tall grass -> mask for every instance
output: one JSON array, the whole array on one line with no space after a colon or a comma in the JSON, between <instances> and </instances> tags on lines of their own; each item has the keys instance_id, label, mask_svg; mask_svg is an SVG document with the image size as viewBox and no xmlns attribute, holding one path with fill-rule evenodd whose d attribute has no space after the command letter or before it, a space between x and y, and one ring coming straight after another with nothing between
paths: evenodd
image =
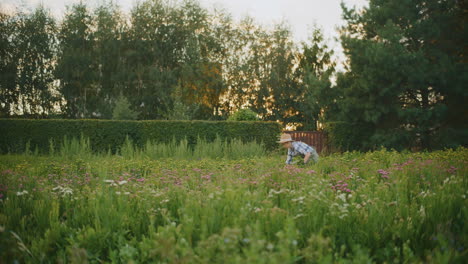
<instances>
[{"instance_id":1,"label":"tall grass","mask_svg":"<svg viewBox=\"0 0 468 264\"><path fill-rule=\"evenodd\" d=\"M60 146L59 153L60 157L74 157L89 158L92 154L92 150L91 150L89 138L85 138L82 134L79 139L75 138L69 138L65 136ZM54 142L48 144L48 145L52 146Z\"/></svg>"},{"instance_id":2,"label":"tall grass","mask_svg":"<svg viewBox=\"0 0 468 264\"><path fill-rule=\"evenodd\" d=\"M148 149L137 150L131 140L123 145L118 155L99 155L83 162L81 156L60 160L60 154L52 157L0 156L0 262L5 263L74 263L97 262L132 263L359 263L463 263L467 253L468 232L466 228L468 185L468 149L428 153L401 153L384 150L370 153L350 153L331 155L308 167L285 166L283 157L276 156L236 160L211 158L199 160L184 141L161 145L148 143L156 158L167 154L168 159L147 158ZM205 142L197 153L201 155L215 143L224 152L227 146L233 146L247 143L220 142ZM177 148L186 152L175 154Z\"/></svg>"},{"instance_id":3,"label":"tall grass","mask_svg":"<svg viewBox=\"0 0 468 264\"><path fill-rule=\"evenodd\" d=\"M122 146L118 149L116 154L128 159L138 159L142 158L159 159L169 158L176 159L219 159L223 158L234 159L260 157L266 154L263 144L259 144L256 142L244 142L239 139L233 139L229 142L218 136L211 142L199 136L194 146L190 146L186 138L177 141L174 137L169 143L164 143L148 140L144 146L140 148L127 136ZM103 154L93 154L90 148L90 140L83 137L79 139L68 139L65 137L61 145L59 153L63 157L74 157L78 156L85 157L89 157L92 155L98 156ZM55 151L54 142L50 140L50 155L54 155ZM106 155L110 155L109 151Z\"/></svg>"}]
</instances>

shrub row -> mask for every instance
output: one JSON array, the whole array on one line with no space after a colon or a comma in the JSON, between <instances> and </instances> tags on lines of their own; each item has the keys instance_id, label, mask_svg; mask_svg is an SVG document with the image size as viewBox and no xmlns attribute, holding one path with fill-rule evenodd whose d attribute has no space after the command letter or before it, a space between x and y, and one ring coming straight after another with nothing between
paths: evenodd
<instances>
[{"instance_id":1,"label":"shrub row","mask_svg":"<svg viewBox=\"0 0 468 264\"><path fill-rule=\"evenodd\" d=\"M167 143L174 139L178 141L182 139L187 139L189 145L194 146L199 137L211 142L218 135L226 141L236 137L244 142L255 141L263 143L268 151L277 148L276 142L281 131L281 125L275 122L238 122L216 121L167 121L163 120L143 121L86 120L61 120L0 119L0 153L14 153L23 152L28 144L32 150L38 149L39 153L48 153L50 147L49 143L51 139L57 147L66 138L77 138L82 137L89 138L92 150L98 152L111 150L115 152L123 143L127 135L136 146L142 147L148 141L163 143Z\"/></svg>"}]
</instances>

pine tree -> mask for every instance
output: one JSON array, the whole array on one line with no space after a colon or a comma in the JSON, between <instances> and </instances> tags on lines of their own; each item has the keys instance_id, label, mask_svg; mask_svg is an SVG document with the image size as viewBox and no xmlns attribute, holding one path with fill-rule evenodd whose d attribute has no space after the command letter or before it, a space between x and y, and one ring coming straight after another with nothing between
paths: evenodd
<instances>
[{"instance_id":1,"label":"pine tree","mask_svg":"<svg viewBox=\"0 0 468 264\"><path fill-rule=\"evenodd\" d=\"M361 11L344 8L344 16L348 24L343 30L341 38L343 47L348 58L347 73L339 75L337 88L339 92L335 98L338 108L332 115L332 120L342 121L345 127L342 138L347 138L352 148L367 149L383 146L396 148L419 147L426 149L467 144L468 107L466 108L468 92L465 87L468 79L468 72L466 67L467 19L465 14L466 6L465 1L415 0L370 0L369 7Z\"/></svg>"},{"instance_id":2,"label":"pine tree","mask_svg":"<svg viewBox=\"0 0 468 264\"><path fill-rule=\"evenodd\" d=\"M133 120L137 119L138 115L138 113L132 110L131 110L130 106L131 106L127 98L122 95L120 95L117 99L113 111L112 115L112 119L117 120Z\"/></svg>"}]
</instances>

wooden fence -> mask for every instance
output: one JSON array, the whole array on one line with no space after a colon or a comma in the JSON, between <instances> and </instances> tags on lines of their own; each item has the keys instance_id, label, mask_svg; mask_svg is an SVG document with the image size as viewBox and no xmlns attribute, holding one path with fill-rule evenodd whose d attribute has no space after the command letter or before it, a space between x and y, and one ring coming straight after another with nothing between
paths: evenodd
<instances>
[{"instance_id":1,"label":"wooden fence","mask_svg":"<svg viewBox=\"0 0 468 264\"><path fill-rule=\"evenodd\" d=\"M325 149L327 149L327 136L325 132L317 131L284 131L282 132L290 134L293 140L297 141L301 141L315 148L318 153L320 153Z\"/></svg>"}]
</instances>

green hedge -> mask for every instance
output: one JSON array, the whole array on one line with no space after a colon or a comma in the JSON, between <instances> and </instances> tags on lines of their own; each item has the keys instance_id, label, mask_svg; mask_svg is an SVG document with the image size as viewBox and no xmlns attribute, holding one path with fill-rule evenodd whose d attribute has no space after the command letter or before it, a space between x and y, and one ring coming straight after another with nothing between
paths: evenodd
<instances>
[{"instance_id":1,"label":"green hedge","mask_svg":"<svg viewBox=\"0 0 468 264\"><path fill-rule=\"evenodd\" d=\"M144 121L85 120L65 120L61 119L53 120L9 119L0 119L0 153L14 153L23 152L28 141L32 150L38 149L40 153L47 153L49 149L49 139L53 139L56 146L60 145L64 138L78 138L82 135L90 140L92 150L98 152L110 150L114 151L120 147L128 135L136 145L141 146L149 140L156 142L170 142L174 137L177 141L186 137L190 145L195 145L198 137L213 140L218 135L225 139L239 138L246 142L254 140L264 143L268 151L277 148L277 139L281 132L281 125L275 122L237 122L215 121L166 121L162 120Z\"/></svg>"}]
</instances>

